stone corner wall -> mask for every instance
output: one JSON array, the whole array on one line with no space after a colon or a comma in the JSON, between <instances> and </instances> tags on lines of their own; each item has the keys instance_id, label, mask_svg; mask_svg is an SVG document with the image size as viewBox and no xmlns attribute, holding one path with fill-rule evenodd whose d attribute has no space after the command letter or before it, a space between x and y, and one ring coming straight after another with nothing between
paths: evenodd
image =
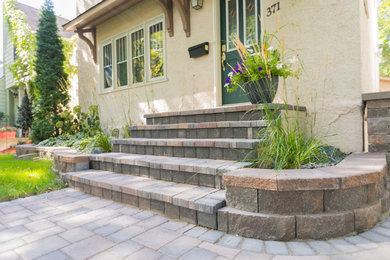
<instances>
[{"instance_id":1,"label":"stone corner wall","mask_svg":"<svg viewBox=\"0 0 390 260\"><path fill-rule=\"evenodd\" d=\"M387 154L387 161L389 164L390 154L390 92L379 92L377 93L363 94L363 101L365 102L367 126L368 142L368 152L378 152Z\"/></svg>"}]
</instances>

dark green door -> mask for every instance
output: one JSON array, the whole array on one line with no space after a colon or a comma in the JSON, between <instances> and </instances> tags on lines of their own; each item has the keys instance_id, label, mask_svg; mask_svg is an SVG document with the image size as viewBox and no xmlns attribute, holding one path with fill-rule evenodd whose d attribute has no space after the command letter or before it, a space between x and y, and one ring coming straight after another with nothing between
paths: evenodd
<instances>
[{"instance_id":1,"label":"dark green door","mask_svg":"<svg viewBox=\"0 0 390 260\"><path fill-rule=\"evenodd\" d=\"M226 88L224 86L229 72L236 66L240 59L238 52L237 52L234 44L234 40L237 35L246 46L250 46L254 42L256 42L260 35L260 24L259 20L260 8L260 0L220 0L221 8L221 29L222 63L222 104L230 104L248 102L248 100L244 92L240 88L234 92L228 93Z\"/></svg>"}]
</instances>

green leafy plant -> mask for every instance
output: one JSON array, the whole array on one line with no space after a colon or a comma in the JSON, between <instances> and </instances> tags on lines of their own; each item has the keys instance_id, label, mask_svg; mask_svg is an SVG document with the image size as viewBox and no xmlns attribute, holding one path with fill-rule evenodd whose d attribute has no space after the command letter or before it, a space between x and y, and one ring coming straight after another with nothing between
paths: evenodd
<instances>
[{"instance_id":1,"label":"green leafy plant","mask_svg":"<svg viewBox=\"0 0 390 260\"><path fill-rule=\"evenodd\" d=\"M263 109L268 125L267 127L259 131L258 136L261 141L255 151L257 154L257 159L253 160L252 167L276 169L276 170L287 169L312 168L319 166L332 165L342 160L346 156L342 152L335 148L325 145L322 138L315 138L313 132L314 124L300 116L299 107L297 107L288 114L289 108L287 104L279 106L271 104L264 104L260 107Z\"/></svg>"},{"instance_id":2,"label":"green leafy plant","mask_svg":"<svg viewBox=\"0 0 390 260\"><path fill-rule=\"evenodd\" d=\"M280 42L276 35L279 30L272 34L271 34L264 30L262 41L258 43L253 43L251 47L247 47L240 41L239 37L236 37L235 44L236 47L241 59L237 64L229 66L233 69L228 75L225 86L229 92L233 92L238 88L245 90L245 85L249 82L255 82L260 79L267 77L278 76L285 78L290 76L295 77L299 77L300 73L300 69L297 65L298 59L292 51L286 52L284 43ZM272 44L275 44L275 48Z\"/></svg>"},{"instance_id":3,"label":"green leafy plant","mask_svg":"<svg viewBox=\"0 0 390 260\"><path fill-rule=\"evenodd\" d=\"M32 123L32 117L33 117L31 109L31 104L29 96L28 97L27 91L25 91L25 95L23 98L21 106L18 107L18 118L16 123L17 125L22 131L23 136L26 137L29 135L29 131Z\"/></svg>"},{"instance_id":4,"label":"green leafy plant","mask_svg":"<svg viewBox=\"0 0 390 260\"><path fill-rule=\"evenodd\" d=\"M379 68L381 77L382 76L390 77L390 0L381 0L378 9L378 21L379 35L379 39L383 42L380 46L381 56L381 60Z\"/></svg>"},{"instance_id":5,"label":"green leafy plant","mask_svg":"<svg viewBox=\"0 0 390 260\"><path fill-rule=\"evenodd\" d=\"M5 113L4 112L0 112L0 121L5 119L6 117L5 118Z\"/></svg>"},{"instance_id":6,"label":"green leafy plant","mask_svg":"<svg viewBox=\"0 0 390 260\"><path fill-rule=\"evenodd\" d=\"M6 126L8 127L4 127L0 128L0 131L1 133L6 132L16 132L18 129L14 127Z\"/></svg>"}]
</instances>

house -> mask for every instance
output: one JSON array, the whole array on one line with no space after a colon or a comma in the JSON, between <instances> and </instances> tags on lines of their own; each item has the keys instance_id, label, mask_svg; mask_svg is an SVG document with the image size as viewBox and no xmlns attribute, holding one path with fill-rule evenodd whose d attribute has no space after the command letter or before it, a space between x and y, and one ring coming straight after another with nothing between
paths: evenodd
<instances>
[{"instance_id":1,"label":"house","mask_svg":"<svg viewBox=\"0 0 390 260\"><path fill-rule=\"evenodd\" d=\"M209 0L205 1L173 0L77 0L78 17L63 25L65 32L76 32L79 37L77 55L79 70L79 92L80 104L84 108L92 104L98 104L103 125L107 128L121 128L126 125L144 123L143 114L162 112L167 112L235 105L248 102L247 98L240 93L228 93L223 86L229 71L229 65L236 64L238 59L232 40L233 35L238 35L245 44L258 39L263 30L273 31L284 25L288 25L278 34L288 47L297 51L305 69L299 80L288 80L280 86L274 103L287 99L288 104L298 104L306 107L308 116L317 118L316 133L327 136L327 142L348 151L363 151L362 93L379 91L376 51L376 4L374 0L346 0L342 1L302 0ZM203 55L191 59L188 49L203 43ZM201 6L191 6L198 2Z\"/></svg>"},{"instance_id":2,"label":"house","mask_svg":"<svg viewBox=\"0 0 390 260\"><path fill-rule=\"evenodd\" d=\"M10 36L7 23L4 22L2 30L3 32L3 43L4 75L4 84L5 88L2 93L0 84L0 111L5 112L8 116L8 120L7 125L13 125L16 123L18 110L17 107L21 104L24 94L24 89L14 86L14 82L12 73L8 68L13 62L15 58L15 51ZM39 10L30 6L21 3L17 3L18 7L25 15L27 24L28 24L33 32L36 32L39 22L40 14ZM67 19L57 16L57 22L59 30L59 36L67 38L71 38L75 34L72 32L63 32L61 25L68 22ZM72 88L71 92L72 99L77 101L77 97L72 93L76 93L78 89ZM71 79L71 85L77 85L77 79ZM2 106L2 100L4 100L4 106Z\"/></svg>"},{"instance_id":3,"label":"house","mask_svg":"<svg viewBox=\"0 0 390 260\"><path fill-rule=\"evenodd\" d=\"M3 67L3 63L4 62L0 61L0 112L1 112L5 113L6 109L5 91L4 71ZM0 127L1 127L5 126L6 122L5 120L0 120Z\"/></svg>"},{"instance_id":4,"label":"house","mask_svg":"<svg viewBox=\"0 0 390 260\"><path fill-rule=\"evenodd\" d=\"M390 91L390 78L388 77L382 77L381 75L380 80L380 91L383 92Z\"/></svg>"}]
</instances>

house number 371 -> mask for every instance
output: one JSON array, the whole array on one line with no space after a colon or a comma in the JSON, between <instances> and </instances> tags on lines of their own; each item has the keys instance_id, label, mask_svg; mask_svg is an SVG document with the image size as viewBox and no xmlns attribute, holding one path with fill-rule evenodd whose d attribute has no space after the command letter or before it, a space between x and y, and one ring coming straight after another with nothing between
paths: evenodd
<instances>
[{"instance_id":1,"label":"house number 371","mask_svg":"<svg viewBox=\"0 0 390 260\"><path fill-rule=\"evenodd\" d=\"M267 17L272 16L270 15L275 14L275 12L280 10L280 2L278 2L274 4L267 8Z\"/></svg>"}]
</instances>

